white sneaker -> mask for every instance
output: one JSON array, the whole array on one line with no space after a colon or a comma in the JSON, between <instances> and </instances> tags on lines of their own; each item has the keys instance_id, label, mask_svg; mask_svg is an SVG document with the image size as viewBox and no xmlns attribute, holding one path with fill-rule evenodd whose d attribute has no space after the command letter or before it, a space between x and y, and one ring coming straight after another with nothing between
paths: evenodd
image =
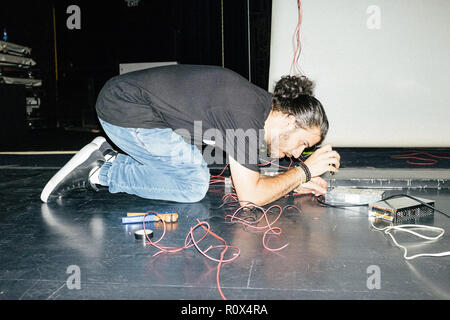
<instances>
[{"instance_id":1,"label":"white sneaker","mask_svg":"<svg viewBox=\"0 0 450 320\"><path fill-rule=\"evenodd\" d=\"M75 189L88 189L99 190L96 186L89 181L90 174L98 169L104 163L105 159L99 149L99 145L91 143L84 147L69 160L48 182L41 193L40 197L43 202L48 202L49 200L64 196L67 193Z\"/></svg>"},{"instance_id":2,"label":"white sneaker","mask_svg":"<svg viewBox=\"0 0 450 320\"><path fill-rule=\"evenodd\" d=\"M105 157L105 161L109 161L110 162L114 161L117 156L118 152L116 152L113 148L107 141L104 137L100 136L98 136L90 143L92 143L96 144L99 148L99 150L103 155Z\"/></svg>"}]
</instances>

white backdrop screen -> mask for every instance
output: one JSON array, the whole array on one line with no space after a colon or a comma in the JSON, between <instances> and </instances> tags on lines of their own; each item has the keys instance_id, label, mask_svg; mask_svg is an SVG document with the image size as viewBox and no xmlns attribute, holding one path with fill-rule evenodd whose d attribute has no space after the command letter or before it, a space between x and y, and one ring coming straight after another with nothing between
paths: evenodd
<instances>
[{"instance_id":1,"label":"white backdrop screen","mask_svg":"<svg viewBox=\"0 0 450 320\"><path fill-rule=\"evenodd\" d=\"M300 58L300 65L306 76L316 82L315 95L323 104L330 122L330 129L325 142L338 147L450 147L450 0L303 0L303 21L301 31L302 52ZM292 38L298 19L296 0L273 0L269 92L280 77L289 73L293 52Z\"/></svg>"}]
</instances>

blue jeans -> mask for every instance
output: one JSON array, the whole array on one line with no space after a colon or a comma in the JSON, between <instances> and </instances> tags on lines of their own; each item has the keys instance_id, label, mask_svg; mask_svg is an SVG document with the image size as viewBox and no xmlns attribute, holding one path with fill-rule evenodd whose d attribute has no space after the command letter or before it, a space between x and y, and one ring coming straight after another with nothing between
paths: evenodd
<instances>
[{"instance_id":1,"label":"blue jeans","mask_svg":"<svg viewBox=\"0 0 450 320\"><path fill-rule=\"evenodd\" d=\"M144 198L182 202L196 202L203 199L209 187L210 172L197 146L186 143L182 137L169 128L158 129L128 128L116 126L99 119L102 126L107 135L115 145L128 154L119 154L114 162L105 162L100 170L99 179L102 185L108 186L111 193L123 192Z\"/></svg>"}]
</instances>

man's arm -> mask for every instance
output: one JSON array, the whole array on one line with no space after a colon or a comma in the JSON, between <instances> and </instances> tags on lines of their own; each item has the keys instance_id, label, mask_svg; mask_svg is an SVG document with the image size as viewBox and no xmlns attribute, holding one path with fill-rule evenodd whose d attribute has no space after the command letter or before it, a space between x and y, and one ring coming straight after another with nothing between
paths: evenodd
<instances>
[{"instance_id":1,"label":"man's arm","mask_svg":"<svg viewBox=\"0 0 450 320\"><path fill-rule=\"evenodd\" d=\"M326 171L338 172L340 165L340 157L338 153L332 149L330 145L324 145L316 151L304 162L307 166L311 175L311 181L306 183L306 176L303 170L296 167L274 177L264 177L258 173L246 168L229 156L230 168L237 195L241 204L245 204L245 200L251 202L257 205L264 205L272 202L278 199L304 183L303 187L310 189L316 190L320 193L326 193L326 181L318 177Z\"/></svg>"},{"instance_id":2,"label":"man's arm","mask_svg":"<svg viewBox=\"0 0 450 320\"><path fill-rule=\"evenodd\" d=\"M272 202L282 197L306 181L306 176L302 171L295 168L291 169L276 176L270 177L263 176L259 173L244 167L231 157L229 157L230 168L233 181L238 198L242 205L246 204L247 201L259 206L261 206Z\"/></svg>"}]
</instances>

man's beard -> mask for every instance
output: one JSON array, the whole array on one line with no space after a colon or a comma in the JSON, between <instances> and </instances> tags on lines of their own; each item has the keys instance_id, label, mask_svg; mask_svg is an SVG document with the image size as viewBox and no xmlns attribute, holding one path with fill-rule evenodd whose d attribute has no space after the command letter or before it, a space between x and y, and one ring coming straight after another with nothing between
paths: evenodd
<instances>
[{"instance_id":1,"label":"man's beard","mask_svg":"<svg viewBox=\"0 0 450 320\"><path fill-rule=\"evenodd\" d=\"M267 142L267 153L270 158L280 158L280 141L283 141L287 139L289 135L289 133L283 133L278 136L276 136L276 138L278 141L270 141Z\"/></svg>"},{"instance_id":2,"label":"man's beard","mask_svg":"<svg viewBox=\"0 0 450 320\"><path fill-rule=\"evenodd\" d=\"M278 158L278 153L274 153L274 150L272 149L272 145L273 144L269 143L267 145L267 153L268 157L273 158Z\"/></svg>"}]
</instances>

